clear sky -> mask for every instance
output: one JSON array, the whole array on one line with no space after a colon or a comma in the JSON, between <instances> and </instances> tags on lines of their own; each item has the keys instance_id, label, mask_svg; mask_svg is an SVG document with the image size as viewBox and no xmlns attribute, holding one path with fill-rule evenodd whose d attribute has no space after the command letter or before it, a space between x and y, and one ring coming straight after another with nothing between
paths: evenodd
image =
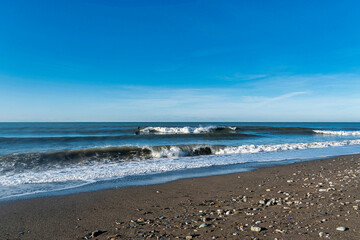
<instances>
[{"instance_id":1,"label":"clear sky","mask_svg":"<svg viewBox=\"0 0 360 240\"><path fill-rule=\"evenodd\" d=\"M0 0L0 121L360 121L360 1L288 1L250 1L142 0L85 0L33 1Z\"/></svg>"}]
</instances>

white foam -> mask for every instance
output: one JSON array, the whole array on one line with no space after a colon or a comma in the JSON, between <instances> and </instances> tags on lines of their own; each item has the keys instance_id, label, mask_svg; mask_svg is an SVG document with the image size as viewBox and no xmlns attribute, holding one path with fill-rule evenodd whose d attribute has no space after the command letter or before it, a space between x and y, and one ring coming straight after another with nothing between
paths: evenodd
<instances>
[{"instance_id":1,"label":"white foam","mask_svg":"<svg viewBox=\"0 0 360 240\"><path fill-rule=\"evenodd\" d=\"M350 145L360 145L360 139L355 140L333 141L323 142L301 143L282 144L272 145L250 145L234 146L230 146L219 149L214 153L218 155L231 154L237 154L252 153L265 152L284 151L295 150L299 150L315 148L319 148L336 147Z\"/></svg>"},{"instance_id":2,"label":"white foam","mask_svg":"<svg viewBox=\"0 0 360 240\"><path fill-rule=\"evenodd\" d=\"M266 145L252 145L232 146L218 147L214 146L212 150L215 156L182 157L187 155L187 149L182 149L176 146L165 149L154 151L154 159L116 163L111 162L107 163L103 163L97 162L85 165L76 165L63 168L49 169L36 172L29 170L19 173L12 173L8 172L0 177L0 187L8 187L32 184L61 183L74 181L89 182L142 174L148 174L158 172L165 172L183 169L190 169L211 166L226 165L252 161L267 161L265 155L261 157L256 154L274 152L297 152L295 150L318 149L332 147L338 147L350 145L360 145L360 139L354 140L320 142ZM282 160L287 158L282 157L276 160ZM207 145L194 146L196 147L203 147Z\"/></svg>"},{"instance_id":3,"label":"white foam","mask_svg":"<svg viewBox=\"0 0 360 240\"><path fill-rule=\"evenodd\" d=\"M219 155L240 154L244 154L266 152L286 151L299 150L318 148L337 147L349 145L360 145L360 138L355 140L333 141L322 142L300 143L277 144L275 145L252 145L230 146L218 146L204 145L188 146L187 148L175 146L158 150L148 147L152 152L152 158L156 159L163 158L175 158L192 155L188 153L193 152L198 149L207 147L211 149L212 154Z\"/></svg>"},{"instance_id":4,"label":"white foam","mask_svg":"<svg viewBox=\"0 0 360 240\"><path fill-rule=\"evenodd\" d=\"M360 131L337 131L321 130L313 130L315 133L320 134L329 135L346 136L360 136Z\"/></svg>"},{"instance_id":5,"label":"white foam","mask_svg":"<svg viewBox=\"0 0 360 240\"><path fill-rule=\"evenodd\" d=\"M164 147L159 149L155 149L152 147L146 147L146 148L151 150L151 158L155 159L164 158L168 158L168 159L181 157L192 156L194 152L201 149L202 148L210 148L212 153L215 151L211 145L179 145L182 147L176 146L171 146L170 148ZM201 154L196 154L199 155Z\"/></svg>"},{"instance_id":6,"label":"white foam","mask_svg":"<svg viewBox=\"0 0 360 240\"><path fill-rule=\"evenodd\" d=\"M60 169L55 169L38 172L33 172L29 171L18 174L8 174L0 177L0 185L5 186L14 186L22 184L47 183L70 181L89 181L109 179L115 177L122 177L146 173L170 171L187 168L192 168L208 166L210 163L200 162L196 162L195 159L185 162L178 159L160 159L156 160L147 160L136 162L114 163L107 164L95 163L94 165L86 166L77 166Z\"/></svg>"},{"instance_id":7,"label":"white foam","mask_svg":"<svg viewBox=\"0 0 360 240\"><path fill-rule=\"evenodd\" d=\"M149 133L158 134L195 134L208 133L212 131L218 127L216 126L209 126L205 127L199 126L201 127L147 127L143 129L140 130L141 133L146 134L151 134ZM236 130L236 127L227 127L232 130Z\"/></svg>"},{"instance_id":8,"label":"white foam","mask_svg":"<svg viewBox=\"0 0 360 240\"><path fill-rule=\"evenodd\" d=\"M161 158L167 158L169 159L184 156L186 156L186 152L179 148L180 147L175 146L171 146L169 149L165 148L163 148L159 150L155 150L151 148L150 149L152 153L151 154L152 158L158 159Z\"/></svg>"}]
</instances>

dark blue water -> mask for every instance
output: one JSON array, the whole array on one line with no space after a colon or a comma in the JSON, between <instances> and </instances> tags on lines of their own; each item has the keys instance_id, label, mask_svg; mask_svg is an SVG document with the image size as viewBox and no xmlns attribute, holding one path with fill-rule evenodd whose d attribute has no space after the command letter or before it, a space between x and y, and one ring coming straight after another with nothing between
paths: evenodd
<instances>
[{"instance_id":1,"label":"dark blue water","mask_svg":"<svg viewBox=\"0 0 360 240\"><path fill-rule=\"evenodd\" d=\"M144 185L149 175L164 174L168 176L176 173L178 178L191 176L192 172L200 171L202 175L219 173L221 169L236 165L239 171L246 169L245 164L263 164L269 162L279 162L287 160L315 158L360 152L360 123L183 123L148 123L0 123L0 199L37 193L48 193L55 190L94 185L106 181L121 183L125 179L144 177Z\"/></svg>"}]
</instances>

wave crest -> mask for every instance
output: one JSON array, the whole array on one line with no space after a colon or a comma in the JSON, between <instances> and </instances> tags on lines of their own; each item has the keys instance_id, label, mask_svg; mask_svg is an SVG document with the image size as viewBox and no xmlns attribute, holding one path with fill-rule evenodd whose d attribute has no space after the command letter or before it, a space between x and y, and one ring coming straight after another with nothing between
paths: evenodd
<instances>
[{"instance_id":1,"label":"wave crest","mask_svg":"<svg viewBox=\"0 0 360 240\"><path fill-rule=\"evenodd\" d=\"M200 126L201 127L147 127L143 129L139 130L141 134L195 134L210 133L218 131L230 131L235 132L236 128L237 127L233 127L213 126L208 126L204 127Z\"/></svg>"},{"instance_id":2,"label":"wave crest","mask_svg":"<svg viewBox=\"0 0 360 240\"><path fill-rule=\"evenodd\" d=\"M321 130L312 130L317 134L329 135L346 136L360 136L360 131L337 131Z\"/></svg>"},{"instance_id":3,"label":"wave crest","mask_svg":"<svg viewBox=\"0 0 360 240\"><path fill-rule=\"evenodd\" d=\"M136 134L156 134L160 135L169 134L167 135L174 134L218 134L225 133L230 134L248 132L255 133L253 132L260 133L267 133L288 134L314 134L313 130L309 128L295 127L279 127L257 126L206 126L192 127L188 126L184 127L166 127L162 126L158 127L152 127L151 126L136 130Z\"/></svg>"},{"instance_id":4,"label":"wave crest","mask_svg":"<svg viewBox=\"0 0 360 240\"><path fill-rule=\"evenodd\" d=\"M149 159L169 159L183 157L210 155L250 154L252 153L267 152L284 151L301 150L313 148L318 148L337 147L349 145L360 145L360 139L354 140L334 141L322 142L300 143L294 143L270 145L247 145L235 146L213 145L167 145L148 147L125 146L101 148L95 148L75 150L40 153L9 154L0 156L0 173L13 172L21 172L25 170L41 170L51 168L60 168L66 166L73 166L78 164L85 165L96 163L117 163L139 161Z\"/></svg>"}]
</instances>

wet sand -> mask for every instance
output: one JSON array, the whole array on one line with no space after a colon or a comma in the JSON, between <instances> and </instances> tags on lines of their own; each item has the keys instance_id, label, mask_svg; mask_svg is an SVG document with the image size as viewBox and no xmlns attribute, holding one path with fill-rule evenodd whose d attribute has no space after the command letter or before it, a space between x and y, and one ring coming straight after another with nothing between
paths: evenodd
<instances>
[{"instance_id":1,"label":"wet sand","mask_svg":"<svg viewBox=\"0 0 360 240\"><path fill-rule=\"evenodd\" d=\"M360 155L350 155L333 158L281 166L264 168L250 172L199 178L185 179L158 185L114 189L63 196L38 198L5 202L0 203L0 239L323 239L360 239L360 218L359 214L360 200Z\"/></svg>"}]
</instances>

